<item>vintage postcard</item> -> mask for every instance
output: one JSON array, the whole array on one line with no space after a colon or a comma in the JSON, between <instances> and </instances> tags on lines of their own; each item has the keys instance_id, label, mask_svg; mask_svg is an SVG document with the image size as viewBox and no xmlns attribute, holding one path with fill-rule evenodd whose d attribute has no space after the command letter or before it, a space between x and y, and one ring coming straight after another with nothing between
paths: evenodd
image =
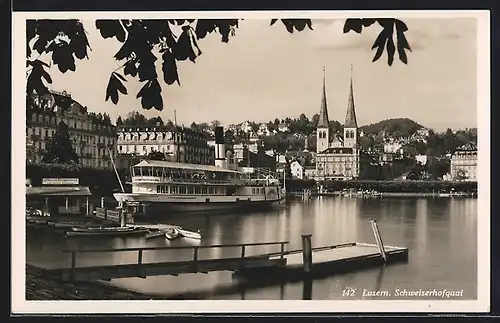
<instances>
[{"instance_id":1,"label":"vintage postcard","mask_svg":"<svg viewBox=\"0 0 500 323\"><path fill-rule=\"evenodd\" d=\"M488 11L369 11L159 12L13 12L13 204L12 313L195 313L487 312L490 305L490 219L489 194L490 28Z\"/></svg>"}]
</instances>

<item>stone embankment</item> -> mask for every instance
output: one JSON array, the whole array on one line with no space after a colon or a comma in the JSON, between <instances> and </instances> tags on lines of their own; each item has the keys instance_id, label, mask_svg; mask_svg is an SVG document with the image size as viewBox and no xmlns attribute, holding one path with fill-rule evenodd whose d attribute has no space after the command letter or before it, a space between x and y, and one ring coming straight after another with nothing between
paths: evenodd
<instances>
[{"instance_id":1,"label":"stone embankment","mask_svg":"<svg viewBox=\"0 0 500 323\"><path fill-rule=\"evenodd\" d=\"M102 283L98 282L81 282L69 283L43 277L41 270L28 264L26 267L26 301L35 300L157 300L162 298L146 295L136 292L123 289Z\"/></svg>"}]
</instances>

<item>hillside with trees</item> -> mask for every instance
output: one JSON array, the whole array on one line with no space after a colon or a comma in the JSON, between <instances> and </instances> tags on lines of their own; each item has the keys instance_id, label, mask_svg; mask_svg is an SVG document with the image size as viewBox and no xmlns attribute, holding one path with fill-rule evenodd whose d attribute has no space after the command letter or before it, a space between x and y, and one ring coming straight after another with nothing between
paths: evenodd
<instances>
[{"instance_id":1,"label":"hillside with trees","mask_svg":"<svg viewBox=\"0 0 500 323\"><path fill-rule=\"evenodd\" d=\"M388 136L396 139L404 137L409 137L413 134L419 129L425 128L424 126L408 118L390 118L379 122L359 127L361 128L359 129L365 133L363 134L371 134L375 135L384 133Z\"/></svg>"}]
</instances>

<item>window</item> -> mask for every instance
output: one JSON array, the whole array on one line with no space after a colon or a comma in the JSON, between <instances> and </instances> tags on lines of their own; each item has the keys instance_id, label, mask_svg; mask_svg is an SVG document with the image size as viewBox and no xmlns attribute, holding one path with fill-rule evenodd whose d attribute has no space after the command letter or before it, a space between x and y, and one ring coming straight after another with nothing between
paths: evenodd
<instances>
[{"instance_id":1,"label":"window","mask_svg":"<svg viewBox=\"0 0 500 323\"><path fill-rule=\"evenodd\" d=\"M252 188L252 194L257 194L255 192L255 188Z\"/></svg>"},{"instance_id":2,"label":"window","mask_svg":"<svg viewBox=\"0 0 500 323\"><path fill-rule=\"evenodd\" d=\"M195 194L201 194L201 187L195 187L195 192L194 190Z\"/></svg>"},{"instance_id":3,"label":"window","mask_svg":"<svg viewBox=\"0 0 500 323\"><path fill-rule=\"evenodd\" d=\"M203 187L202 190L202 194L207 194L207 187Z\"/></svg>"},{"instance_id":4,"label":"window","mask_svg":"<svg viewBox=\"0 0 500 323\"><path fill-rule=\"evenodd\" d=\"M214 188L213 187L209 187L208 192L210 194L214 194Z\"/></svg>"},{"instance_id":5,"label":"window","mask_svg":"<svg viewBox=\"0 0 500 323\"><path fill-rule=\"evenodd\" d=\"M265 188L261 188L261 194L265 194Z\"/></svg>"},{"instance_id":6,"label":"window","mask_svg":"<svg viewBox=\"0 0 500 323\"><path fill-rule=\"evenodd\" d=\"M187 193L189 194L193 194L194 192L194 188L191 186L187 188Z\"/></svg>"},{"instance_id":7,"label":"window","mask_svg":"<svg viewBox=\"0 0 500 323\"><path fill-rule=\"evenodd\" d=\"M157 193L161 193L162 188L160 187L162 186L157 186Z\"/></svg>"}]
</instances>

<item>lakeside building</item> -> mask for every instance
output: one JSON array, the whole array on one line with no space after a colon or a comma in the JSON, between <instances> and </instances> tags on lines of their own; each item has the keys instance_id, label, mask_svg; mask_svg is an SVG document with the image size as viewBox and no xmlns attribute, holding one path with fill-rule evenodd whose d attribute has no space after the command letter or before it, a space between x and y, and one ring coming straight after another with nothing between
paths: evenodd
<instances>
[{"instance_id":1,"label":"lakeside building","mask_svg":"<svg viewBox=\"0 0 500 323\"><path fill-rule=\"evenodd\" d=\"M351 66L350 89L349 93L347 110L343 133L343 138L336 134L331 134L330 131L328 113L326 91L325 70L323 70L323 88L319 120L317 128L316 174L316 178L321 180L325 179L348 180L358 178L360 173L361 159L360 153L361 147L358 142L358 127L356 117L354 101L352 75L352 66Z\"/></svg>"},{"instance_id":2,"label":"lakeside building","mask_svg":"<svg viewBox=\"0 0 500 323\"><path fill-rule=\"evenodd\" d=\"M109 169L113 168L110 158L114 158L116 154L116 128L109 120L99 119L89 113L87 107L83 106L72 98L70 93L51 91L47 94L42 96L34 94L27 97L26 116L26 133L27 163L40 163L47 150L60 122L64 122L68 127L69 134L81 165L87 167Z\"/></svg>"},{"instance_id":3,"label":"lakeside building","mask_svg":"<svg viewBox=\"0 0 500 323\"><path fill-rule=\"evenodd\" d=\"M215 148L209 145L203 133L192 129L179 126L171 126L167 125L163 126L159 125L155 127L147 126L122 126L118 128L117 133L118 137L117 142L117 168L122 169L128 169L152 152L159 152L164 154L167 160L185 163L213 165L215 156Z\"/></svg>"},{"instance_id":4,"label":"lakeside building","mask_svg":"<svg viewBox=\"0 0 500 323\"><path fill-rule=\"evenodd\" d=\"M452 179L456 180L473 181L477 181L477 147L474 143L469 143L460 147L454 152L451 158L450 169L450 174Z\"/></svg>"},{"instance_id":5,"label":"lakeside building","mask_svg":"<svg viewBox=\"0 0 500 323\"><path fill-rule=\"evenodd\" d=\"M262 145L254 144L234 144L232 148L232 157L234 164L244 167L264 168L274 172L276 169L276 163L274 155L272 157L264 151L264 147Z\"/></svg>"}]
</instances>

